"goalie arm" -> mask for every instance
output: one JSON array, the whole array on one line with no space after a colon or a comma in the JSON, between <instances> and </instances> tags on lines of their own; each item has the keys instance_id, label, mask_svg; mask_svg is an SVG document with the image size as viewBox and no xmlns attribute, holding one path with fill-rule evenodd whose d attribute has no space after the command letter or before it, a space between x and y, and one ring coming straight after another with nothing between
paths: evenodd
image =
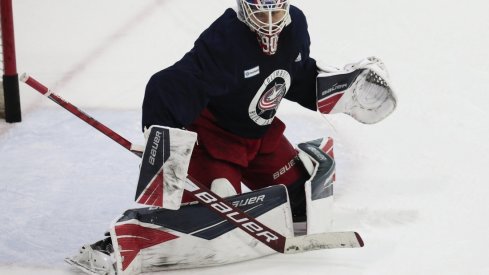
<instances>
[{"instance_id":1,"label":"goalie arm","mask_svg":"<svg viewBox=\"0 0 489 275\"><path fill-rule=\"evenodd\" d=\"M216 48L212 32L206 31L196 40L192 49L173 65L156 73L151 77L146 86L142 109L142 123L143 129L155 125L160 125L177 128L183 128L193 123L207 106L211 98L228 93L229 84L236 84L235 63L229 45L220 44Z\"/></svg>"},{"instance_id":2,"label":"goalie arm","mask_svg":"<svg viewBox=\"0 0 489 275\"><path fill-rule=\"evenodd\" d=\"M300 66L297 70L301 70L296 76L293 81L290 89L285 98L292 101L297 103L306 108L311 110L316 111L317 105L316 92L315 94L316 89L315 84L318 73L315 60L309 57L305 57L306 59Z\"/></svg>"},{"instance_id":3,"label":"goalie arm","mask_svg":"<svg viewBox=\"0 0 489 275\"><path fill-rule=\"evenodd\" d=\"M316 60L310 57L310 37L307 28L307 24L306 24L302 33L303 37L297 41L302 41L302 45L300 47L299 53L293 63L292 68L294 76L289 90L285 96L286 99L295 102L308 109L316 111L316 90L315 85L318 72ZM303 22L306 22L305 18Z\"/></svg>"}]
</instances>

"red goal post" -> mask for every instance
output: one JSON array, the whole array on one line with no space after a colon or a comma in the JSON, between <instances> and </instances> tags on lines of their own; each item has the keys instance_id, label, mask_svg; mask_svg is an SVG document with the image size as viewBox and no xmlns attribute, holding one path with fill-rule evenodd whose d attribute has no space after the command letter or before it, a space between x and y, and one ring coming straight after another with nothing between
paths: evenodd
<instances>
[{"instance_id":1,"label":"red goal post","mask_svg":"<svg viewBox=\"0 0 489 275\"><path fill-rule=\"evenodd\" d=\"M2 45L1 49L3 57L1 67L2 76L0 88L3 91L0 94L0 117L3 117L8 122L12 123L21 121L21 114L19 88L18 73L17 75L15 48L14 32L13 15L12 0L0 0L0 7L1 37Z\"/></svg>"}]
</instances>

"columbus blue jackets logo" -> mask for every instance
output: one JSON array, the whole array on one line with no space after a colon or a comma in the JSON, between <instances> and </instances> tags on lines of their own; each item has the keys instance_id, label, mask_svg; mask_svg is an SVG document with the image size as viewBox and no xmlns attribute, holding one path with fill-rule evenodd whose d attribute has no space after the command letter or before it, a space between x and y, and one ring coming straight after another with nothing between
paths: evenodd
<instances>
[{"instance_id":1,"label":"columbus blue jackets logo","mask_svg":"<svg viewBox=\"0 0 489 275\"><path fill-rule=\"evenodd\" d=\"M290 74L284 70L277 70L267 77L251 102L248 109L250 118L257 124L263 126L271 124L281 101L283 99L290 87L291 79Z\"/></svg>"},{"instance_id":2,"label":"columbus blue jackets logo","mask_svg":"<svg viewBox=\"0 0 489 275\"><path fill-rule=\"evenodd\" d=\"M284 84L276 84L268 90L261 98L258 105L258 109L260 110L260 113L267 111L276 109L286 92L286 88Z\"/></svg>"}]
</instances>

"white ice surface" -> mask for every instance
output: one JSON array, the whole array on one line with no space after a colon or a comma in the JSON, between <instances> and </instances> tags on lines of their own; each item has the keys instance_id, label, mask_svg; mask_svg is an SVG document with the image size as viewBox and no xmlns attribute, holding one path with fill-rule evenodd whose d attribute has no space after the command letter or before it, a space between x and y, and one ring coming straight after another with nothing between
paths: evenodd
<instances>
[{"instance_id":1,"label":"white ice surface","mask_svg":"<svg viewBox=\"0 0 489 275\"><path fill-rule=\"evenodd\" d=\"M489 274L489 202L488 171L489 161L489 26L487 1L422 0L320 1L294 0L308 16L312 41L312 56L326 64L339 66L372 55L381 57L389 69L399 97L399 108L393 115L378 125L361 125L345 115L330 116L327 121L318 114L300 109L296 104L283 103L279 115L288 124L287 135L294 143L330 134L336 139L337 181L335 192L335 228L339 230L356 230L363 235L366 245L363 249L320 251L297 255L277 255L257 260L220 267L170 272L164 274L322 274L346 275L367 274ZM135 207L133 201L139 159L26 86L21 84L23 123L11 125L0 123L0 274L77 274L63 263L63 258L76 252L80 245L100 238L113 218L129 207ZM18 71L27 71L73 103L135 143L141 143L140 108L146 82L153 73L172 64L190 49L195 37L235 1L119 0L14 0Z\"/></svg>"}]
</instances>

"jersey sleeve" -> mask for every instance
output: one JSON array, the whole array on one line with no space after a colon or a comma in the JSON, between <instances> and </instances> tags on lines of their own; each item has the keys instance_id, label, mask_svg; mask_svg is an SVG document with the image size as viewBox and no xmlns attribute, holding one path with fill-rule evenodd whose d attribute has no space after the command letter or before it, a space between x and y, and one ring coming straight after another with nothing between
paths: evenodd
<instances>
[{"instance_id":1,"label":"jersey sleeve","mask_svg":"<svg viewBox=\"0 0 489 275\"><path fill-rule=\"evenodd\" d=\"M188 53L176 64L153 75L147 83L143 102L142 119L143 128L153 125L158 125L181 128L186 126L195 120L208 101L208 96L202 88L204 84L200 78L201 71L202 69L197 62L197 54L193 50Z\"/></svg>"},{"instance_id":2,"label":"jersey sleeve","mask_svg":"<svg viewBox=\"0 0 489 275\"><path fill-rule=\"evenodd\" d=\"M230 86L233 82L232 63L226 55L226 44L225 37L220 30L215 28L216 22L195 41L194 48L179 61L172 66L153 75L147 84L143 104L142 124L143 128L153 125L160 125L179 128L187 126L197 119L201 112L207 105L211 97L227 93Z\"/></svg>"},{"instance_id":3,"label":"jersey sleeve","mask_svg":"<svg viewBox=\"0 0 489 275\"><path fill-rule=\"evenodd\" d=\"M315 111L317 109L316 88L316 79L318 74L316 62L313 58L310 57L310 45L311 43L309 34L307 28L307 23L304 15L300 11L295 19L297 23L296 35L301 38L296 40L301 42L300 47L299 45L301 56L301 61L297 62L294 67L294 77L289 91L285 97L287 99L298 103L304 107Z\"/></svg>"}]
</instances>

